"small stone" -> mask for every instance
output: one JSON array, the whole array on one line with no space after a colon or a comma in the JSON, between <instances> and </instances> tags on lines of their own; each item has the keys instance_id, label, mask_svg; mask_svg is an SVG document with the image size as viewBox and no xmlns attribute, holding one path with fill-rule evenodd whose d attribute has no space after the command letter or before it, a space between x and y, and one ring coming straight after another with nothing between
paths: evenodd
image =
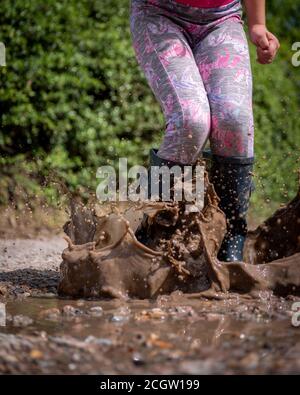
<instances>
[{"instance_id":1,"label":"small stone","mask_svg":"<svg viewBox=\"0 0 300 395\"><path fill-rule=\"evenodd\" d=\"M1 284L0 287L0 295L4 295L4 297L7 293L8 295L8 290L6 286Z\"/></svg>"},{"instance_id":2,"label":"small stone","mask_svg":"<svg viewBox=\"0 0 300 395\"><path fill-rule=\"evenodd\" d=\"M32 351L31 349L30 356L31 358L36 359L40 359L43 357L43 353L40 350L34 349Z\"/></svg>"},{"instance_id":3,"label":"small stone","mask_svg":"<svg viewBox=\"0 0 300 395\"><path fill-rule=\"evenodd\" d=\"M52 299L57 297L58 296L54 293L52 292L48 292L46 293L40 294L39 297L41 298Z\"/></svg>"},{"instance_id":4,"label":"small stone","mask_svg":"<svg viewBox=\"0 0 300 395\"><path fill-rule=\"evenodd\" d=\"M150 310L144 310L137 314L136 314L135 318L138 320L142 320L143 321L151 319L164 320L166 317L167 313L162 310L159 308L154 308Z\"/></svg>"},{"instance_id":5,"label":"small stone","mask_svg":"<svg viewBox=\"0 0 300 395\"><path fill-rule=\"evenodd\" d=\"M115 314L111 316L110 321L112 322L119 323L128 322L129 320L130 315L131 311L128 307L120 307L120 308L116 310Z\"/></svg>"},{"instance_id":6,"label":"small stone","mask_svg":"<svg viewBox=\"0 0 300 395\"><path fill-rule=\"evenodd\" d=\"M31 325L33 322L33 320L29 317L21 315L17 315L13 317L12 322L13 326L18 327L25 327Z\"/></svg>"},{"instance_id":7,"label":"small stone","mask_svg":"<svg viewBox=\"0 0 300 395\"><path fill-rule=\"evenodd\" d=\"M132 358L132 362L137 366L141 366L145 364L145 361L143 357L140 353L136 352L134 354L133 352Z\"/></svg>"},{"instance_id":8,"label":"small stone","mask_svg":"<svg viewBox=\"0 0 300 395\"><path fill-rule=\"evenodd\" d=\"M257 353L253 352L251 352L243 358L240 362L240 364L248 369L254 369L258 366L259 362L259 357Z\"/></svg>"},{"instance_id":9,"label":"small stone","mask_svg":"<svg viewBox=\"0 0 300 395\"><path fill-rule=\"evenodd\" d=\"M113 315L110 319L111 322L118 323L123 323L128 321L130 319L126 316L120 315Z\"/></svg>"},{"instance_id":10,"label":"small stone","mask_svg":"<svg viewBox=\"0 0 300 395\"><path fill-rule=\"evenodd\" d=\"M0 326L2 326L2 327L6 325L6 307L4 303L0 303Z\"/></svg>"},{"instance_id":11,"label":"small stone","mask_svg":"<svg viewBox=\"0 0 300 395\"><path fill-rule=\"evenodd\" d=\"M80 354L78 353L74 353L72 356L72 360L75 362L79 362L81 359Z\"/></svg>"},{"instance_id":12,"label":"small stone","mask_svg":"<svg viewBox=\"0 0 300 395\"><path fill-rule=\"evenodd\" d=\"M49 309L43 310L40 314L41 317L47 319L52 320L56 320L60 317L61 313L59 309L55 308L51 308Z\"/></svg>"},{"instance_id":13,"label":"small stone","mask_svg":"<svg viewBox=\"0 0 300 395\"><path fill-rule=\"evenodd\" d=\"M112 340L105 338L97 338L91 335L92 336L88 336L85 340L85 343L92 344L90 343L100 345L111 346L113 342L112 341Z\"/></svg>"},{"instance_id":14,"label":"small stone","mask_svg":"<svg viewBox=\"0 0 300 395\"><path fill-rule=\"evenodd\" d=\"M78 316L83 314L83 311L79 309L77 309L70 305L65 305L62 310L63 315L70 317Z\"/></svg>"},{"instance_id":15,"label":"small stone","mask_svg":"<svg viewBox=\"0 0 300 395\"><path fill-rule=\"evenodd\" d=\"M184 361L180 363L179 367L180 371L181 374L196 375L202 374L203 375L211 374L216 371L213 360L208 359L206 360Z\"/></svg>"},{"instance_id":16,"label":"small stone","mask_svg":"<svg viewBox=\"0 0 300 395\"><path fill-rule=\"evenodd\" d=\"M103 314L103 310L101 306L93 306L95 307L91 307L89 310L89 313L93 316L102 316Z\"/></svg>"}]
</instances>

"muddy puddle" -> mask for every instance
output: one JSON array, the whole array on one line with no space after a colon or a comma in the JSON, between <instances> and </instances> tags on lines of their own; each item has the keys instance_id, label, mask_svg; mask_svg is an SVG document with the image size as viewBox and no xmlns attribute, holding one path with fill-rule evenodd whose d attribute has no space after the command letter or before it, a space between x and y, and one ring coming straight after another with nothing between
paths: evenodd
<instances>
[{"instance_id":1,"label":"muddy puddle","mask_svg":"<svg viewBox=\"0 0 300 395\"><path fill-rule=\"evenodd\" d=\"M300 329L291 325L292 305L296 299L283 299L275 298L257 301L252 300L241 302L238 297L223 301L201 300L179 293L160 297L156 301L142 300L133 300L126 302L118 300L87 301L79 300L75 301L53 298L28 298L24 300L11 300L6 303L6 324L0 327L0 373L87 373L98 374L129 373L172 374L176 373L193 374L238 373L300 373Z\"/></svg>"},{"instance_id":2,"label":"muddy puddle","mask_svg":"<svg viewBox=\"0 0 300 395\"><path fill-rule=\"evenodd\" d=\"M218 198L206 176L204 208L201 212L186 212L182 205L158 203L154 206L142 207L137 211L130 208L123 211L115 208L107 213L94 206L72 202L70 219L65 226L66 240L64 246L56 240L30 242L9 240L2 243L3 257L0 268L0 373L67 374L263 374L300 374L300 327L292 326L293 304L300 301L300 189L292 201L278 210L254 231L249 232L243 262L227 263L218 261L217 256L226 228L225 216L218 206ZM137 236L146 213L147 219L142 232ZM151 243L143 243L143 233L150 237Z\"/></svg>"}]
</instances>

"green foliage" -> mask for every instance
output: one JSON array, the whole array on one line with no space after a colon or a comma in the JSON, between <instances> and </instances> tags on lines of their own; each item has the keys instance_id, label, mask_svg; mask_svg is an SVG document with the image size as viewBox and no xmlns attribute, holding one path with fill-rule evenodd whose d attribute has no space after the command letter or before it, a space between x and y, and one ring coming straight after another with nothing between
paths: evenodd
<instances>
[{"instance_id":1,"label":"green foliage","mask_svg":"<svg viewBox=\"0 0 300 395\"><path fill-rule=\"evenodd\" d=\"M141 141L151 142L153 132L158 131L157 118L162 116L138 69L131 44L128 22L129 2L123 1L121 7L119 1L81 1L71 0L59 2L55 0L45 2L41 0L28 1L16 0L13 4L8 0L2 0L0 12L1 23L0 40L7 46L7 67L1 69L1 127L0 138L2 154L14 155L25 152L28 158L45 153L49 154L58 147L62 147L76 164L74 171L80 172L83 167L93 167L121 155L127 155L133 162L147 151L147 145L141 149Z\"/></svg>"},{"instance_id":2,"label":"green foliage","mask_svg":"<svg viewBox=\"0 0 300 395\"><path fill-rule=\"evenodd\" d=\"M296 88L299 70L293 71L289 59L290 53L283 48L277 60L273 65L263 66L253 62L254 82L254 109L256 130L255 145L257 162L256 169L256 176L257 190L252 201L257 204L264 202L272 201L270 211L280 203L285 202L293 197L297 189L297 172L299 168L300 148L300 132L299 92ZM256 54L253 53L253 60Z\"/></svg>"},{"instance_id":3,"label":"green foliage","mask_svg":"<svg viewBox=\"0 0 300 395\"><path fill-rule=\"evenodd\" d=\"M33 196L37 184L50 172L54 172L73 189L81 185L94 189L96 182L95 172L98 166L124 156L128 157L129 165L146 160L149 147L161 138L164 126L161 111L136 63L129 31L129 0L50 0L46 2L41 0L2 0L0 10L0 41L5 43L7 51L7 67L0 68L0 95L1 99L0 116L0 142L2 186L1 191L1 202L7 202L8 196L5 185L22 173L21 181L31 174L32 181L23 188ZM299 123L299 107L300 101L299 70L291 65L291 46L298 38L299 8L294 0L279 1L269 0L269 28L282 39L281 55L273 66L261 66L255 63L255 56L253 47L254 95L256 127L256 150L258 162L256 171L265 188L258 183L254 198L255 206L259 208L266 197L277 203L287 200L295 191L295 173L300 144Z\"/></svg>"},{"instance_id":4,"label":"green foliage","mask_svg":"<svg viewBox=\"0 0 300 395\"><path fill-rule=\"evenodd\" d=\"M292 0L284 0L284 2L281 0L270 0L266 1L268 14L268 26L271 31L275 31L279 38L279 39L291 44L296 41L300 41L299 33L299 29L300 11L299 2Z\"/></svg>"}]
</instances>

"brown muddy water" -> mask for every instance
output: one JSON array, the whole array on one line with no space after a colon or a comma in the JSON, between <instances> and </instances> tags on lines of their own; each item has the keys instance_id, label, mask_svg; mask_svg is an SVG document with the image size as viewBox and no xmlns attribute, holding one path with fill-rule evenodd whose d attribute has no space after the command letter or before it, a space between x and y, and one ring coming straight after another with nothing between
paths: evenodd
<instances>
[{"instance_id":1,"label":"brown muddy water","mask_svg":"<svg viewBox=\"0 0 300 395\"><path fill-rule=\"evenodd\" d=\"M300 189L292 201L278 210L255 230L248 233L243 262L221 262L218 258L218 253L226 232L226 216L218 206L219 199L205 172L204 183L204 206L202 210L186 211L186 202L143 202L139 205L129 207L122 212L118 207L108 206L109 212L105 213L97 203L86 205L71 199L71 217L64 227L68 247L63 250L58 291L60 295L72 297L99 298L108 297L126 300L130 298L145 299L168 294L178 290L187 293L198 293L198 297L217 298L227 298L233 291L247 297L262 297L267 293L281 296L300 295Z\"/></svg>"},{"instance_id":2,"label":"brown muddy water","mask_svg":"<svg viewBox=\"0 0 300 395\"><path fill-rule=\"evenodd\" d=\"M236 294L226 301L215 301L201 300L193 295L184 295L176 291L173 295L159 297L156 301L142 300L133 300L126 302L118 300L95 301L79 300L75 301L60 299L50 294L47 298L32 297L24 299L7 301L5 306L6 314L6 322L0 328L0 373L49 373L62 374L66 373L101 374L211 374L300 373L300 328L292 325L292 306L298 298L281 299L273 297L266 300L251 300L242 302Z\"/></svg>"},{"instance_id":3,"label":"brown muddy water","mask_svg":"<svg viewBox=\"0 0 300 395\"><path fill-rule=\"evenodd\" d=\"M300 370L300 332L299 319L300 285L300 189L295 198L248 235L244 262L230 263L220 262L216 257L225 231L225 217L218 207L218 199L207 179L206 186L205 206L201 213L186 214L178 205L149 207L146 231L151 237L152 244L142 244L135 235L138 224L135 220L136 214L129 210L123 214L118 211L99 215L94 208L74 204L70 220L65 227L67 244L62 238L38 240L0 240L0 373L109 374L299 374Z\"/></svg>"}]
</instances>

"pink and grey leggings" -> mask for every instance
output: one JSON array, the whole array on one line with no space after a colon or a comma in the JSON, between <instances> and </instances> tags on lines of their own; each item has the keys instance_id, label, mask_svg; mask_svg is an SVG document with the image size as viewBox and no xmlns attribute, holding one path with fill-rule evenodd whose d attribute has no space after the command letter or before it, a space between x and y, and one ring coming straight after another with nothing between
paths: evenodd
<instances>
[{"instance_id":1,"label":"pink and grey leggings","mask_svg":"<svg viewBox=\"0 0 300 395\"><path fill-rule=\"evenodd\" d=\"M171 0L132 0L130 21L133 43L138 61L156 97L161 104L166 120L166 133L157 155L164 159L185 164L194 163L209 138L211 151L215 155L228 158L244 159L253 157L253 147L254 133L252 103L252 77L248 46L241 18L242 9L240 0L234 0L227 5L215 8L199 8L183 5Z\"/></svg>"}]
</instances>

